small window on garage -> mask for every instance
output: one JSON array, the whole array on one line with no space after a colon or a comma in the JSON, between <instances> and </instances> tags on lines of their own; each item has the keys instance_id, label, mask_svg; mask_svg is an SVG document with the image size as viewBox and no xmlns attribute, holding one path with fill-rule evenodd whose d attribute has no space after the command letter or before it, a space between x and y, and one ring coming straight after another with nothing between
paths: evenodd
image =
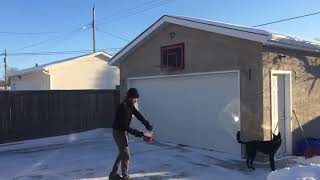
<instances>
[{"instance_id":1,"label":"small window on garage","mask_svg":"<svg viewBox=\"0 0 320 180\"><path fill-rule=\"evenodd\" d=\"M180 43L182 44L178 44L166 46L161 47L161 69L162 71L171 70L179 70L184 69L184 43Z\"/></svg>"}]
</instances>

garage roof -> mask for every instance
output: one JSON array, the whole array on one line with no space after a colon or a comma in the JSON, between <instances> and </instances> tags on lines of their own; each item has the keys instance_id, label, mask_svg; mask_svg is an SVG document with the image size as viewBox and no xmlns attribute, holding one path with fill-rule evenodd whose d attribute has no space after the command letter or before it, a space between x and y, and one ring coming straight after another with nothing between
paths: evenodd
<instances>
[{"instance_id":1,"label":"garage roof","mask_svg":"<svg viewBox=\"0 0 320 180\"><path fill-rule=\"evenodd\" d=\"M111 59L112 56L104 52L95 52L97 53L92 53L79 56L65 59L57 61L55 61L50 63L37 66L20 70L10 74L7 76L9 77L21 75L27 74L38 71L42 71L48 68L49 67L64 63L69 62L73 62L79 60L84 57L91 56L97 56L101 55L105 56L107 60Z\"/></svg>"},{"instance_id":2,"label":"garage roof","mask_svg":"<svg viewBox=\"0 0 320 180\"><path fill-rule=\"evenodd\" d=\"M266 45L295 49L313 52L320 53L320 44L315 42L305 40L294 37L287 36L259 29L229 24L198 19L187 17L176 16L164 15L132 41L126 46L117 53L113 57L110 61L112 65L118 65L124 57L138 47L144 42L150 38L154 34L162 29L166 25L171 24L175 24L183 26L216 33L239 38L259 42Z\"/></svg>"}]
</instances>

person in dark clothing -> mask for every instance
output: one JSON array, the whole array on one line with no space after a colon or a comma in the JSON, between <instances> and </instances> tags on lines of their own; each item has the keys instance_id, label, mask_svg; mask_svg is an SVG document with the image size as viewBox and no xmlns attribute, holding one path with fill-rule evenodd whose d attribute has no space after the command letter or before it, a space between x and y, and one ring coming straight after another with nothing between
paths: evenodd
<instances>
[{"instance_id":1,"label":"person in dark clothing","mask_svg":"<svg viewBox=\"0 0 320 180\"><path fill-rule=\"evenodd\" d=\"M144 133L130 127L131 120L133 115L145 126L148 131L151 131L153 128L151 124L147 121L135 107L134 105L139 97L138 91L134 88L130 88L127 93L127 96L123 102L118 106L116 113L116 117L114 121L112 126L113 130L113 137L118 147L119 153L116 159L109 177L110 180L117 179L122 179L126 180L129 179L128 167L130 158L130 152L128 144L128 133L129 133L137 137L143 137ZM120 166L121 164L122 173L123 177L121 178L117 172Z\"/></svg>"}]
</instances>

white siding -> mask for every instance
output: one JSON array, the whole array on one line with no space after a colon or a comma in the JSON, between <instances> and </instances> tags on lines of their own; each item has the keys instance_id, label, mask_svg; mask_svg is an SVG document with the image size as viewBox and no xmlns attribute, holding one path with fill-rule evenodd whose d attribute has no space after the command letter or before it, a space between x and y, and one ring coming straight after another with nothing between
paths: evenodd
<instances>
[{"instance_id":1,"label":"white siding","mask_svg":"<svg viewBox=\"0 0 320 180\"><path fill-rule=\"evenodd\" d=\"M34 72L32 73L19 76L10 77L11 83L10 89L14 91L17 90L49 90L50 88L50 76L47 74L43 72L39 71L40 72Z\"/></svg>"},{"instance_id":2,"label":"white siding","mask_svg":"<svg viewBox=\"0 0 320 180\"><path fill-rule=\"evenodd\" d=\"M118 67L113 66L109 66L107 62L97 57L88 56L90 57L85 57L80 60L73 62L68 63L68 62L53 66L49 67L49 71L51 79L51 89L57 89L55 90L62 89L115 89L116 85L120 85L119 76L119 71Z\"/></svg>"}]
</instances>

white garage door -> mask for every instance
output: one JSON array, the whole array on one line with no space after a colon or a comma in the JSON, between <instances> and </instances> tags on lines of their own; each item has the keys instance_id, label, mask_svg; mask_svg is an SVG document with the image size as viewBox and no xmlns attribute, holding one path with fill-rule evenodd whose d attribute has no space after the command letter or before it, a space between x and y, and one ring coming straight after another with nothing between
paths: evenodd
<instances>
[{"instance_id":1,"label":"white garage door","mask_svg":"<svg viewBox=\"0 0 320 180\"><path fill-rule=\"evenodd\" d=\"M187 74L179 76L150 77L140 78L133 78L128 80L128 86L137 88L140 95L137 106L144 116L154 124L154 131L155 139L170 142L211 149L236 154L240 154L240 146L235 140L236 133L240 128L240 123L239 119L240 113L240 99L239 76L238 71L234 72L209 73L199 74ZM133 126L139 126L136 122Z\"/></svg>"}]
</instances>

